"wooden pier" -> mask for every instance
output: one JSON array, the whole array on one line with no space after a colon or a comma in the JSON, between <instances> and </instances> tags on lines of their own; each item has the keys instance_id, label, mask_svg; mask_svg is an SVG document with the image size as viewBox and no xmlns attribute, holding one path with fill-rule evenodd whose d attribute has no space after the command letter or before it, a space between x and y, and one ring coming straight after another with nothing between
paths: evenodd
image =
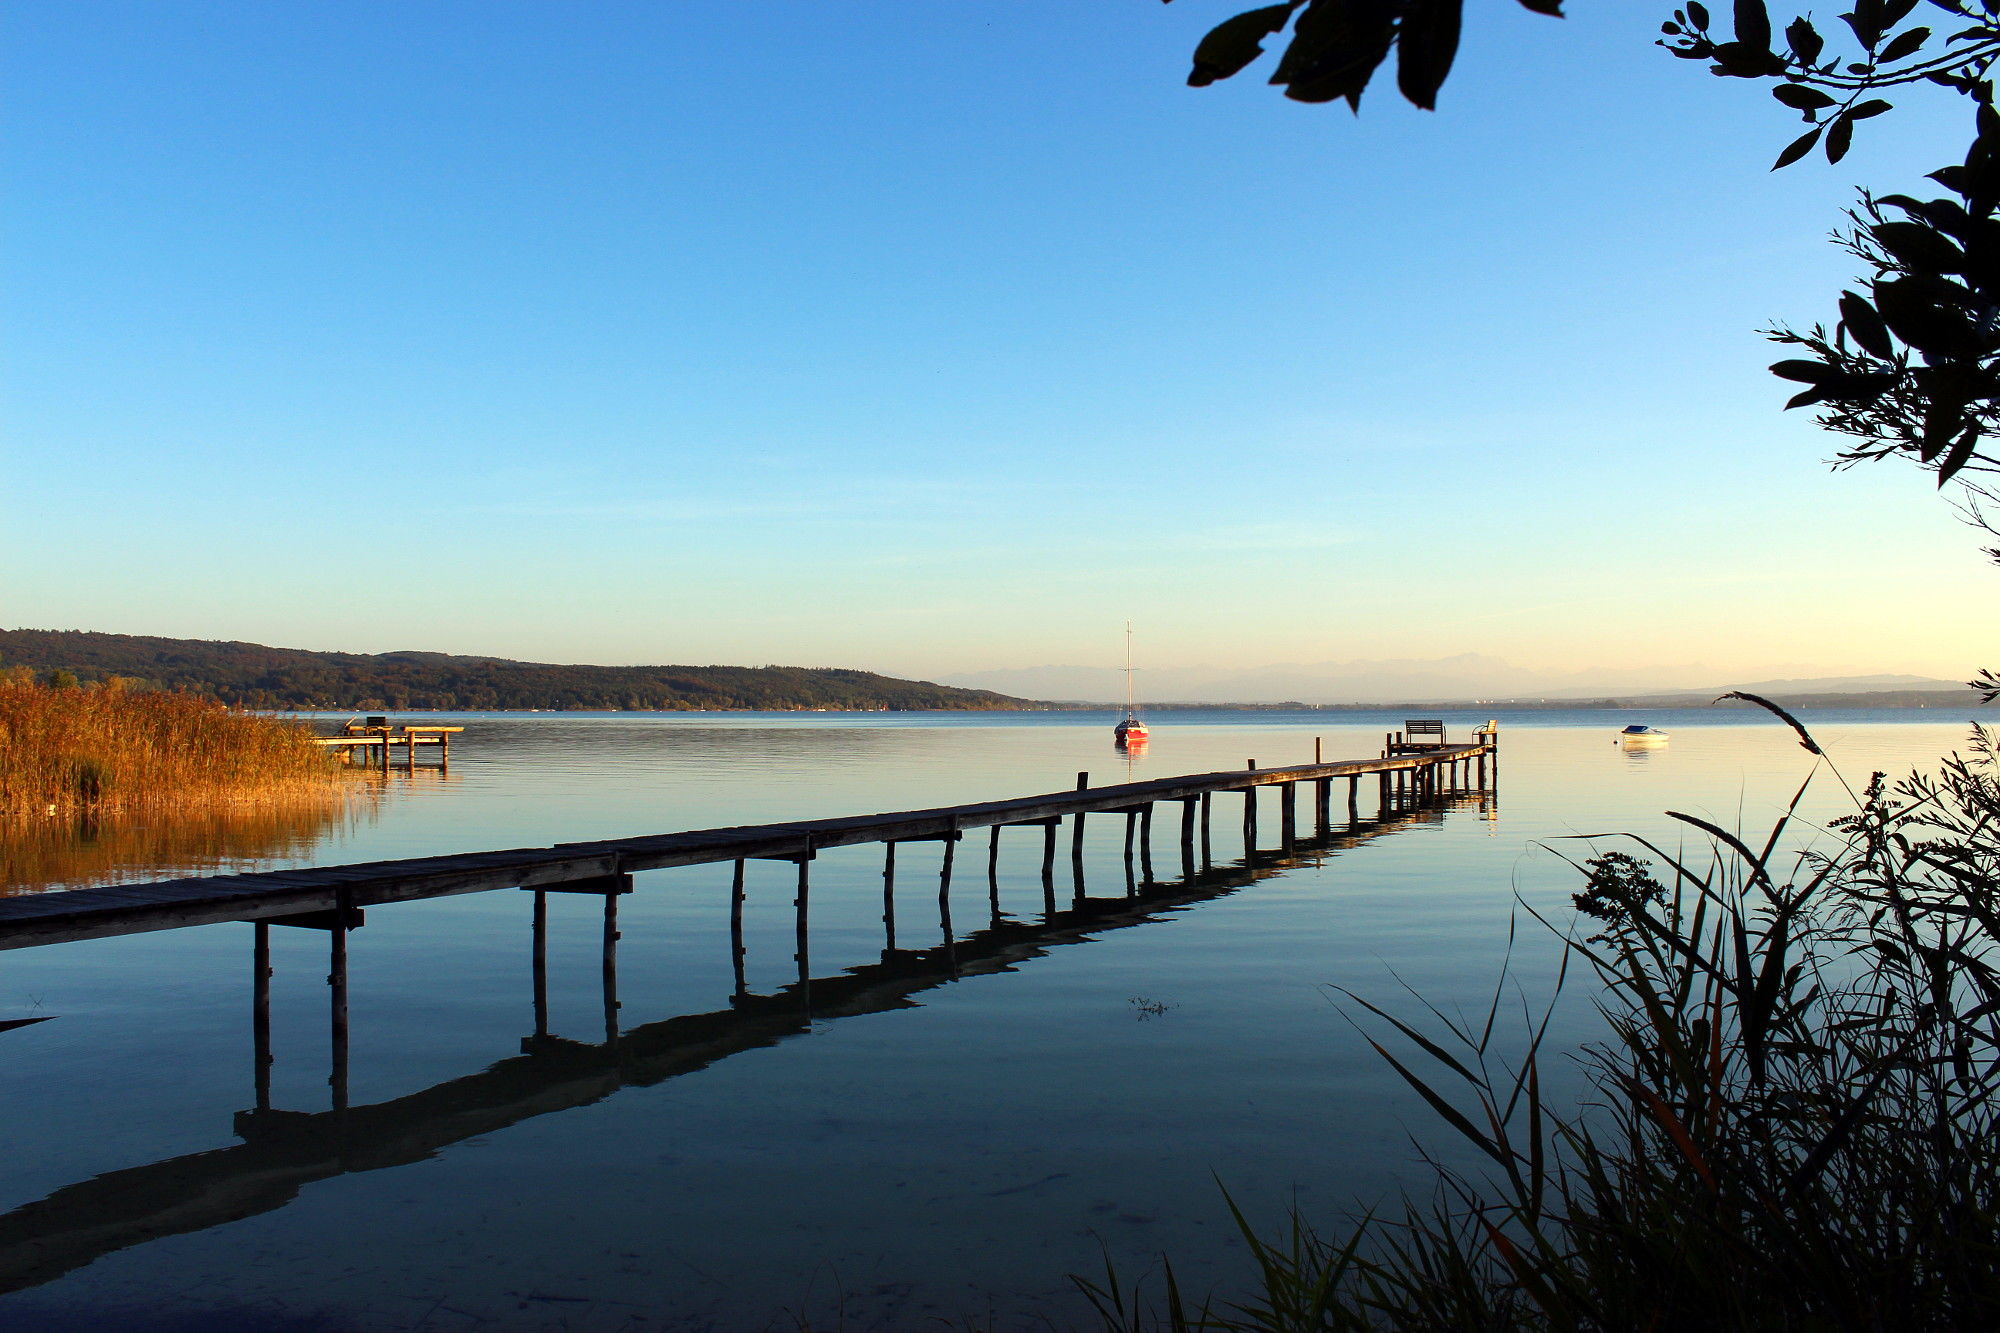
<instances>
[{"instance_id":1,"label":"wooden pier","mask_svg":"<svg viewBox=\"0 0 2000 1333\"><path fill-rule=\"evenodd\" d=\"M735 988L721 1007L620 1027L616 964L618 895L603 896L604 954L599 972L605 1027L602 1040L576 1040L549 1031L546 889L537 893L529 921L533 1028L514 1053L485 1068L374 1104L347 1104L346 977L328 977L334 1025L329 1109L291 1110L272 1106L271 956L265 923L248 945L253 983L248 1087L254 1101L232 1118L236 1143L106 1172L0 1212L0 1294L33 1287L122 1249L247 1218L282 1207L313 1182L427 1160L452 1144L703 1069L739 1053L769 1047L830 1021L902 1009L923 993L963 978L1017 970L1038 958L1241 892L1259 880L1362 847L1378 838L1443 819L1450 806L1487 808L1492 798L1486 789L1454 790L1442 780L1433 786L1397 781L1385 809L1284 842L1246 848L1242 859L1209 864L1170 882L1135 881L1130 850L1117 896L1088 894L1080 874L1058 902L1051 856L1042 861L1043 914L1039 920L1005 919L996 907L963 936L952 933L948 900L939 899L930 946L897 947L892 878L888 879L881 958L835 972L799 978L768 993L749 993L743 985L740 895L732 901L730 941L737 963ZM1259 770L1282 787L1286 770ZM1046 825L1042 846L1055 843L1054 825ZM323 1044L307 1058L325 1058Z\"/></svg>"},{"instance_id":2,"label":"wooden pier","mask_svg":"<svg viewBox=\"0 0 2000 1333\"><path fill-rule=\"evenodd\" d=\"M1374 778L1378 811L1454 789L1486 786L1498 760L1497 735L1487 732L1468 744L1435 745L1418 752L1272 768L1256 767L1092 788L1084 773L1073 790L996 801L880 814L662 834L530 848L328 867L179 879L0 899L0 951L233 921L250 921L329 928L341 934L362 923L364 909L408 901L515 888L615 894L628 892L635 872L731 861L778 860L798 863L802 914L809 864L819 850L870 843L889 844L942 841L946 848L944 878L949 883L953 847L969 831L991 828L994 857L1001 827L1039 826L1045 876L1054 864L1059 824L1071 820L1070 858L1081 860L1085 819L1091 815L1124 814L1135 837L1143 829L1145 865L1151 871L1153 807L1179 803L1178 851L1185 874L1210 858L1212 799L1241 793L1245 848L1256 847L1260 792L1274 788L1284 847L1297 840L1299 788L1308 787L1319 826L1326 827L1336 782L1346 782L1345 807L1354 813L1364 778Z\"/></svg>"}]
</instances>

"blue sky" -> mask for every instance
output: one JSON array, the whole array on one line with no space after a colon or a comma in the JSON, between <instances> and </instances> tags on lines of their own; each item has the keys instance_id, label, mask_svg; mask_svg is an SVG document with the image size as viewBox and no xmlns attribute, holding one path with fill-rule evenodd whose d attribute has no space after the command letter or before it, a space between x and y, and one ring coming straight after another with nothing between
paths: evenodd
<instances>
[{"instance_id":1,"label":"blue sky","mask_svg":"<svg viewBox=\"0 0 2000 1333\"><path fill-rule=\"evenodd\" d=\"M1857 183L1900 189L1950 155L1955 109L1915 107L1870 125L1846 163L1765 170L1794 127L1762 89L1719 81L1651 46L1666 3L1576 0L1564 22L1473 0L1465 49L1436 115L1375 89L1361 115L1285 102L1254 77L1197 92L1182 85L1193 42L1239 2L1098 0L251 3L14 0L4 16L4 433L0 622L374 651L414 647L553 660L847 664L909 674L1116 658L1128 616L1159 666L1489 653L1549 668L1702 662L1730 672L1891 670L1962 676L1990 659L1991 568L1922 476L1888 467L1828 475L1832 443L1781 404L1758 327L1825 317L1851 264L1823 241Z\"/></svg>"}]
</instances>

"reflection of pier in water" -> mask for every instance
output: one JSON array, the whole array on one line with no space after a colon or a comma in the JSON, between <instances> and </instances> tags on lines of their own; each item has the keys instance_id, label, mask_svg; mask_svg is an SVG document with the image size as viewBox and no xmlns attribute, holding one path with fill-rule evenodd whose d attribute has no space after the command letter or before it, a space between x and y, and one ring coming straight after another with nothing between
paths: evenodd
<instances>
[{"instance_id":1,"label":"reflection of pier in water","mask_svg":"<svg viewBox=\"0 0 2000 1333\"><path fill-rule=\"evenodd\" d=\"M1052 950L1234 894L1258 881L1413 826L1441 822L1452 807L1494 812L1492 790L1412 789L1391 796L1375 816L1332 823L1327 802L1318 802L1314 832L1303 837L1282 808L1276 847L1259 844L1254 796L1246 805L1244 856L1230 863L1214 864L1206 838L1197 858L1189 820L1183 825L1181 878L1163 883L1152 880L1149 809L1127 811L1121 895L1088 895L1079 839L1058 887L1055 826L1044 825L1041 870L1043 916L1033 921L1007 919L999 910L997 828L987 847L986 925L961 937L953 932L951 906L955 840L943 840L938 871L938 945L898 948L896 842L885 849L883 948L879 961L820 978L809 975L808 880L798 877L797 980L770 994L750 993L743 985L742 905L747 892L738 863L730 916L736 988L726 1007L619 1030L616 964L620 889L603 890L603 1042L580 1042L549 1033L546 959L548 890L533 890L529 970L535 1028L518 1053L485 1069L383 1103L347 1105L346 930L331 920L332 1108L317 1112L286 1111L270 1106L269 923L256 923L253 950L253 1108L234 1117L241 1143L102 1174L0 1215L0 1293L37 1286L113 1252L166 1236L194 1232L277 1209L314 1181L421 1161L450 1145L545 1114L594 1103L623 1088L653 1085L810 1030L812 1023L913 1007L916 995L961 978L1009 971Z\"/></svg>"}]
</instances>

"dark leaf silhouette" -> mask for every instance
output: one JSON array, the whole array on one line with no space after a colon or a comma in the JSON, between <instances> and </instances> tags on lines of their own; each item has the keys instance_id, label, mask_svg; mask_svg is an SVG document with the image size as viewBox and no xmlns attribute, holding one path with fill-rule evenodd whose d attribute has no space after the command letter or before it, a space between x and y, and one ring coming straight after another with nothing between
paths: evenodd
<instances>
[{"instance_id":1,"label":"dark leaf silhouette","mask_svg":"<svg viewBox=\"0 0 2000 1333\"><path fill-rule=\"evenodd\" d=\"M1892 333L1903 342L1929 356L1948 359L1976 357L1981 349L1981 340L1972 322L1950 304L1954 295L1964 290L1938 279L1913 276L1876 283L1874 291L1876 308Z\"/></svg>"},{"instance_id":2,"label":"dark leaf silhouette","mask_svg":"<svg viewBox=\"0 0 2000 1333\"><path fill-rule=\"evenodd\" d=\"M1396 5L1393 0L1311 0L1296 22L1291 42L1270 81L1285 87L1285 95L1294 100L1317 103L1344 99L1356 110L1368 82L1387 55L1395 36Z\"/></svg>"},{"instance_id":3,"label":"dark leaf silhouette","mask_svg":"<svg viewBox=\"0 0 2000 1333\"><path fill-rule=\"evenodd\" d=\"M1783 83L1773 88L1773 96L1780 102L1795 109L1813 111L1835 105L1836 99L1819 90L1799 84Z\"/></svg>"},{"instance_id":4,"label":"dark leaf silhouette","mask_svg":"<svg viewBox=\"0 0 2000 1333\"><path fill-rule=\"evenodd\" d=\"M1931 36L1930 28L1918 27L1904 31L1888 42L1880 53L1880 59L1885 63L1899 61L1913 55L1924 46Z\"/></svg>"},{"instance_id":5,"label":"dark leaf silhouette","mask_svg":"<svg viewBox=\"0 0 2000 1333\"><path fill-rule=\"evenodd\" d=\"M1204 37L1194 53L1193 69L1188 78L1190 86L1202 87L1233 76L1263 53L1263 39L1282 30L1296 7L1292 4L1277 4L1239 14L1221 23Z\"/></svg>"},{"instance_id":6,"label":"dark leaf silhouette","mask_svg":"<svg viewBox=\"0 0 2000 1333\"><path fill-rule=\"evenodd\" d=\"M1824 128L1816 127L1787 146L1774 163L1772 169L1777 170L1792 164L1804 157L1818 144Z\"/></svg>"},{"instance_id":7,"label":"dark leaf silhouette","mask_svg":"<svg viewBox=\"0 0 2000 1333\"><path fill-rule=\"evenodd\" d=\"M1824 41L1808 18L1801 17L1793 21L1786 29L1786 38L1792 52L1801 62L1810 65L1817 61L1824 48Z\"/></svg>"},{"instance_id":8,"label":"dark leaf silhouette","mask_svg":"<svg viewBox=\"0 0 2000 1333\"><path fill-rule=\"evenodd\" d=\"M1435 109L1437 92L1450 71L1458 49L1461 24L1461 0L1413 0L1401 23L1398 41L1398 88L1409 101L1423 109Z\"/></svg>"},{"instance_id":9,"label":"dark leaf silhouette","mask_svg":"<svg viewBox=\"0 0 2000 1333\"><path fill-rule=\"evenodd\" d=\"M1870 228L1873 238L1897 261L1913 271L1938 274L1960 272L1964 265L1964 253L1934 227L1913 222L1885 222Z\"/></svg>"},{"instance_id":10,"label":"dark leaf silhouette","mask_svg":"<svg viewBox=\"0 0 2000 1333\"><path fill-rule=\"evenodd\" d=\"M1886 325L1870 303L1853 291L1844 291L1839 304L1843 327L1862 349L1875 356L1886 359L1894 354L1893 342Z\"/></svg>"},{"instance_id":11,"label":"dark leaf silhouette","mask_svg":"<svg viewBox=\"0 0 2000 1333\"><path fill-rule=\"evenodd\" d=\"M1734 11L1734 26L1738 42L1765 51L1771 46L1772 26L1764 0L1735 0Z\"/></svg>"}]
</instances>

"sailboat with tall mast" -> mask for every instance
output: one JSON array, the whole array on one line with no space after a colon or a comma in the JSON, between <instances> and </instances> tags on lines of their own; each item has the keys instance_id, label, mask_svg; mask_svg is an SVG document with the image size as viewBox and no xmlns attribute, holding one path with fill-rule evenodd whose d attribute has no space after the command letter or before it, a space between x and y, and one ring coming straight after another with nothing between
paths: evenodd
<instances>
[{"instance_id":1,"label":"sailboat with tall mast","mask_svg":"<svg viewBox=\"0 0 2000 1333\"><path fill-rule=\"evenodd\" d=\"M1114 729L1114 735L1118 744L1128 746L1144 745L1149 740L1149 731L1146 724L1137 716L1134 699L1132 652L1132 629L1129 620L1125 628L1126 651L1124 672L1125 678L1125 706L1123 718Z\"/></svg>"}]
</instances>

